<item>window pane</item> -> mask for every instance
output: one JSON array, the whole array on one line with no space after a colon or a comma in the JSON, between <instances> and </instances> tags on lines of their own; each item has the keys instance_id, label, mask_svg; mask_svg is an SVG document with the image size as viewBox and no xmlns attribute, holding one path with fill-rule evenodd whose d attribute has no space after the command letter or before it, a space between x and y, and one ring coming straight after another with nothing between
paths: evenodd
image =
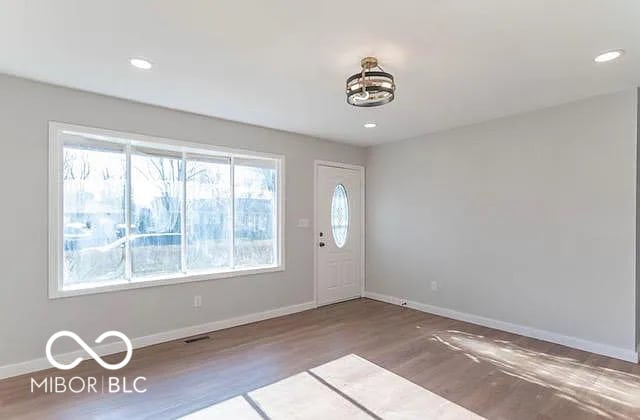
<instances>
[{"instance_id":1,"label":"window pane","mask_svg":"<svg viewBox=\"0 0 640 420\"><path fill-rule=\"evenodd\" d=\"M131 155L131 210L132 214L131 243L132 273L134 277L151 276L161 274L176 273L181 271L181 232L182 162L180 158L143 155Z\"/></svg>"},{"instance_id":2,"label":"window pane","mask_svg":"<svg viewBox=\"0 0 640 420\"><path fill-rule=\"evenodd\" d=\"M342 248L345 244L347 239L349 220L349 211L347 195L345 187L341 184L338 184L335 189L333 195L331 207L331 223L334 242L338 248Z\"/></svg>"},{"instance_id":3,"label":"window pane","mask_svg":"<svg viewBox=\"0 0 640 420\"><path fill-rule=\"evenodd\" d=\"M63 281L65 286L81 283L97 283L124 278L125 258L124 238L125 218L125 153L67 147L63 149L63 252L64 256Z\"/></svg>"},{"instance_id":4,"label":"window pane","mask_svg":"<svg viewBox=\"0 0 640 420\"><path fill-rule=\"evenodd\" d=\"M243 160L234 165L235 215L235 267L253 267L263 265L270 265L275 263L275 242L276 234L275 230L276 182L276 173L274 165L266 165L261 161L252 162Z\"/></svg>"},{"instance_id":5,"label":"window pane","mask_svg":"<svg viewBox=\"0 0 640 420\"><path fill-rule=\"evenodd\" d=\"M186 263L189 271L218 269L224 267L230 267L231 249L231 237L230 233L231 219L230 165L228 161L187 161L187 196L186 200L187 214L186 218L187 226L187 248Z\"/></svg>"}]
</instances>

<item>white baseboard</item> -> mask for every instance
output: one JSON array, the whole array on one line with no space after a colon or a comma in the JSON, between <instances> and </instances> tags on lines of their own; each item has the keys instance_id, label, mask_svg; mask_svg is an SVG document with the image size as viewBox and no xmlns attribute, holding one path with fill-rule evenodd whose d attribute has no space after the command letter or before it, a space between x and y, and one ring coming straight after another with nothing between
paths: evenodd
<instances>
[{"instance_id":1,"label":"white baseboard","mask_svg":"<svg viewBox=\"0 0 640 420\"><path fill-rule=\"evenodd\" d=\"M228 328L277 317L312 309L316 307L315 302L310 301L304 303L288 306L228 319L172 330L131 339L134 350L135 349L170 341L205 333ZM16 376L46 369L53 368L45 356L40 358L3 366L0 366L0 379ZM118 342L92 347L95 352L101 356L125 351L123 344ZM78 357L85 357L89 356L82 350L55 355L56 360L62 363L68 363Z\"/></svg>"},{"instance_id":2,"label":"white baseboard","mask_svg":"<svg viewBox=\"0 0 640 420\"><path fill-rule=\"evenodd\" d=\"M530 327L493 319L440 307L373 292L365 291L364 297L396 305L404 306L424 312L462 321L508 332L550 342L581 350L635 363L638 363L638 352L630 349L626 349L551 332Z\"/></svg>"}]
</instances>

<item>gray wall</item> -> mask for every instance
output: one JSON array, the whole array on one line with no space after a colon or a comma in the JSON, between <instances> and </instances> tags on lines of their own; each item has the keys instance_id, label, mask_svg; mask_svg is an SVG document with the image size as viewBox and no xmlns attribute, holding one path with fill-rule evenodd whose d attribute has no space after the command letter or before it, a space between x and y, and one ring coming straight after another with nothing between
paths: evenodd
<instances>
[{"instance_id":1,"label":"gray wall","mask_svg":"<svg viewBox=\"0 0 640 420\"><path fill-rule=\"evenodd\" d=\"M636 89L614 94L369 149L367 161L367 290L635 351L635 295L636 141ZM438 281L439 291L431 292L430 281Z\"/></svg>"},{"instance_id":2,"label":"gray wall","mask_svg":"<svg viewBox=\"0 0 640 420\"><path fill-rule=\"evenodd\" d=\"M313 218L313 160L320 159L359 164L364 162L366 150L293 134L170 110L0 75L0 118L2 152L0 168L2 239L0 246L0 265L3 269L0 285L0 366L43 357L45 342L53 332L63 329L73 330L88 341L109 329L121 330L132 338L309 301L313 299L313 238L311 229L296 228L298 218ZM282 154L286 156L286 271L276 273L51 300L47 298L48 120L161 136L190 141ZM192 309L193 297L197 294L203 297L203 308ZM74 343L60 344L59 351L78 350Z\"/></svg>"}]
</instances>

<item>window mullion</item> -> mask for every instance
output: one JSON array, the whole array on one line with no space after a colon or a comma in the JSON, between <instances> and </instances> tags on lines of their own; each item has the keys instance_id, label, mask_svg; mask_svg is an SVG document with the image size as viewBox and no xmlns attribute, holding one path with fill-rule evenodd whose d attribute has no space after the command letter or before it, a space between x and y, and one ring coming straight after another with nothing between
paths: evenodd
<instances>
[{"instance_id":1,"label":"window mullion","mask_svg":"<svg viewBox=\"0 0 640 420\"><path fill-rule=\"evenodd\" d=\"M231 269L235 269L235 261L236 257L235 252L235 174L234 176L235 166L234 158L232 155L230 158L230 180L231 204L230 227L231 248L230 251L230 265Z\"/></svg>"},{"instance_id":2,"label":"window mullion","mask_svg":"<svg viewBox=\"0 0 640 420\"><path fill-rule=\"evenodd\" d=\"M274 257L273 263L279 266L281 259L279 244L281 240L279 227L283 222L280 216L282 213L281 204L279 199L280 195L280 168L279 164L276 164L274 188L273 204L274 210L272 220L273 249Z\"/></svg>"},{"instance_id":3,"label":"window mullion","mask_svg":"<svg viewBox=\"0 0 640 420\"><path fill-rule=\"evenodd\" d=\"M187 230L186 220L187 214L186 216L187 182L187 168L186 153L182 152L182 188L181 211L181 270L183 273L187 273L186 256L187 249L186 236L186 228Z\"/></svg>"},{"instance_id":4,"label":"window mullion","mask_svg":"<svg viewBox=\"0 0 640 420\"><path fill-rule=\"evenodd\" d=\"M131 185L132 176L131 169L131 146L127 145L125 148L126 163L125 174L125 249L125 277L127 281L132 282L132 269L131 246L131 224L132 220L131 205L132 190Z\"/></svg>"}]
</instances>

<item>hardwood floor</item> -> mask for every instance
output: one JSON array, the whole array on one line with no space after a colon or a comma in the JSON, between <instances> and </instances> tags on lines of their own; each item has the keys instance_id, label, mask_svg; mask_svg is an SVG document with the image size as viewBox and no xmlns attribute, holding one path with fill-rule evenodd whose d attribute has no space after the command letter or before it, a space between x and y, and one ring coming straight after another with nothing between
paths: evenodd
<instances>
[{"instance_id":1,"label":"hardwood floor","mask_svg":"<svg viewBox=\"0 0 640 420\"><path fill-rule=\"evenodd\" d=\"M129 377L146 376L147 393L141 394L71 394L47 394L40 390L30 393L30 377L40 380L48 375L67 376L114 375L92 361L87 361L71 371L50 370L0 381L0 418L112 419L153 418L175 418L256 389L347 355L355 354L405 378L487 419L583 419L600 418L619 419L640 418L640 366L548 343L366 299L360 299L212 333L209 339L186 344L181 340L135 350L131 362L116 375ZM122 358L114 355L104 358L114 363Z\"/></svg>"}]
</instances>

